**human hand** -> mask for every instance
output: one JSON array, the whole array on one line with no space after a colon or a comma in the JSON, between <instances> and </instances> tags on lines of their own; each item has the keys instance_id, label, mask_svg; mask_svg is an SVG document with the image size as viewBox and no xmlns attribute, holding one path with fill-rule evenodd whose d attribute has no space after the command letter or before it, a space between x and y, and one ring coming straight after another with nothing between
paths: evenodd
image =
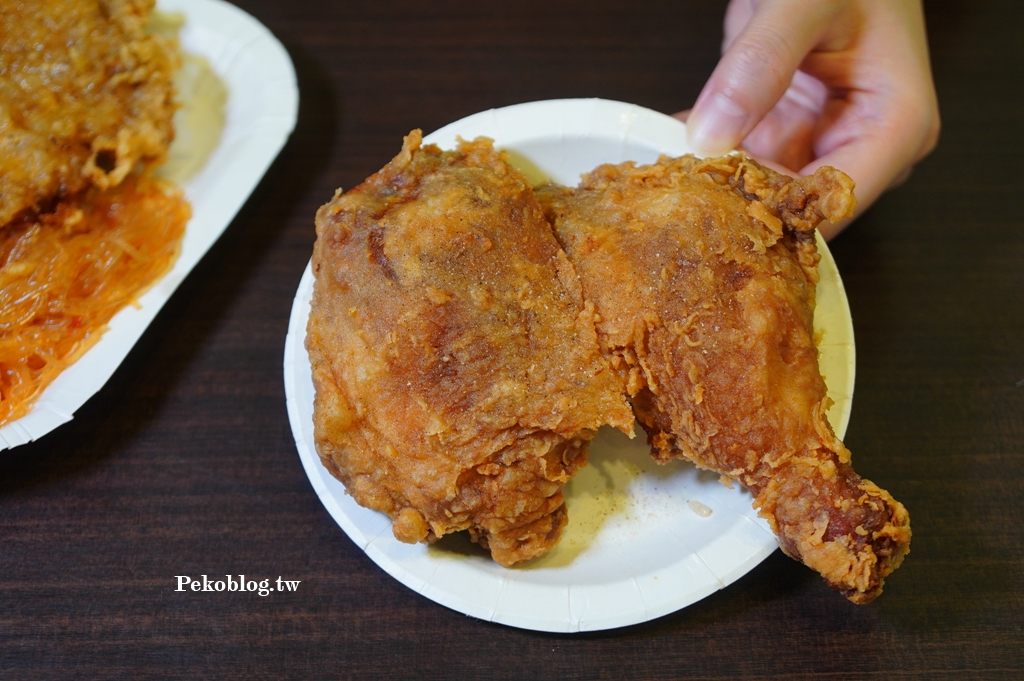
<instances>
[{"instance_id":1,"label":"human hand","mask_svg":"<svg viewBox=\"0 0 1024 681\"><path fill-rule=\"evenodd\" d=\"M821 165L830 165L847 173L855 180L859 215L887 189L905 180L915 163L932 151L939 135L939 113L929 62L921 0L731 0L726 13L722 58L691 110L675 115L687 121L690 144L699 155L718 155L740 145L755 158L789 175L808 175ZM823 235L830 239L850 221L824 226Z\"/></svg>"}]
</instances>

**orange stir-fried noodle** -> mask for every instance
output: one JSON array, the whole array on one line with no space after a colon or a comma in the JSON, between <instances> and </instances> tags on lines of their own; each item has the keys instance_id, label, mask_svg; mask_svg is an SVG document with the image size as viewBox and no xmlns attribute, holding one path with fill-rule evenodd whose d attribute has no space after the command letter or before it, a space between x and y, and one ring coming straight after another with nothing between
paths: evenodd
<instances>
[{"instance_id":1,"label":"orange stir-fried noodle","mask_svg":"<svg viewBox=\"0 0 1024 681\"><path fill-rule=\"evenodd\" d=\"M114 314L139 296L170 269L177 255L191 210L181 193L145 176L126 179L120 187L106 191L90 190L75 198L60 202L52 212L14 221L0 228L0 426L23 416L49 383L99 339Z\"/></svg>"}]
</instances>

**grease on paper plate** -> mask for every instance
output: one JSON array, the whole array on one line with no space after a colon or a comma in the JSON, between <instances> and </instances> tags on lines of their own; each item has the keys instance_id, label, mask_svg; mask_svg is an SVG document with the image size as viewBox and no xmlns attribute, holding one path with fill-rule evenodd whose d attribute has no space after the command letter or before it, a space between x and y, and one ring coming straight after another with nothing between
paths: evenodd
<instances>
[{"instance_id":1,"label":"grease on paper plate","mask_svg":"<svg viewBox=\"0 0 1024 681\"><path fill-rule=\"evenodd\" d=\"M184 183L200 171L220 142L226 122L227 87L204 56L182 51L180 68L175 72L174 85L179 106L174 116L175 139L171 146L165 163L157 169L157 175L179 185ZM153 31L177 41L187 18L181 13L156 12L151 27Z\"/></svg>"}]
</instances>

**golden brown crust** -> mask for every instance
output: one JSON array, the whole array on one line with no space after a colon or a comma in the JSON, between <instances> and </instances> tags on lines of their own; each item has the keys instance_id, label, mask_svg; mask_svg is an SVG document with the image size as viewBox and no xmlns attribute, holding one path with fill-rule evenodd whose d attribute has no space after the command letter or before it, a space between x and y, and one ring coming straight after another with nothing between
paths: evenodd
<instances>
[{"instance_id":1,"label":"golden brown crust","mask_svg":"<svg viewBox=\"0 0 1024 681\"><path fill-rule=\"evenodd\" d=\"M826 388L818 370L812 327L817 260L812 230L823 219L837 220L853 211L852 181L831 167L794 181L739 155L716 159L664 158L649 166L603 165L584 177L578 189L542 187L537 194L602 321L597 326L602 347L610 354L658 459L683 458L745 484L755 496L755 504L777 533L784 551L822 573L831 585L858 603L873 599L881 590L884 577L899 565L909 546L910 532L907 511L889 495L855 474L849 464L849 453L833 433L826 419Z\"/></svg>"},{"instance_id":2,"label":"golden brown crust","mask_svg":"<svg viewBox=\"0 0 1024 681\"><path fill-rule=\"evenodd\" d=\"M447 533L467 529L504 566L542 554L555 544L566 519L561 488L585 462L587 440L605 422L630 431L633 417L597 344L592 305L584 304L577 275L558 246L527 183L485 139L461 143L457 151L443 152L433 146L421 147L420 131L412 132L394 161L347 194L339 193L318 211L313 266L316 279L307 340L316 391L314 410L316 446L323 462L360 504L392 515L394 535L404 542L431 541Z\"/></svg>"},{"instance_id":3,"label":"golden brown crust","mask_svg":"<svg viewBox=\"0 0 1024 681\"><path fill-rule=\"evenodd\" d=\"M145 32L154 0L20 0L0 7L0 225L6 224L21 212L41 210L53 199L72 195L91 185L104 189L117 185L141 163L154 164L162 160L173 137L172 119L174 108L171 80L177 57L171 46L162 38Z\"/></svg>"}]
</instances>

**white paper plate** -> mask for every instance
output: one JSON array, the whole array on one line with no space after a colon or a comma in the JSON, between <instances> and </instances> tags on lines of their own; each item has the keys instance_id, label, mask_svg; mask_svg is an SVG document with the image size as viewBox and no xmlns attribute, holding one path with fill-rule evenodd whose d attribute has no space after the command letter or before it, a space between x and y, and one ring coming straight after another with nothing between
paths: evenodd
<instances>
[{"instance_id":1,"label":"white paper plate","mask_svg":"<svg viewBox=\"0 0 1024 681\"><path fill-rule=\"evenodd\" d=\"M0 451L34 440L72 419L74 412L106 383L170 296L230 223L287 140L296 123L298 92L293 66L284 48L262 24L240 9L219 0L159 0L158 11L184 14L185 22L179 35L183 51L205 57L227 88L226 122L220 142L202 169L182 186L194 213L186 228L181 253L172 270L139 299L140 309L129 306L115 315L102 339L47 387L30 414L0 429Z\"/></svg>"},{"instance_id":2,"label":"white paper plate","mask_svg":"<svg viewBox=\"0 0 1024 681\"><path fill-rule=\"evenodd\" d=\"M312 410L314 391L304 342L313 284L312 270L307 267L294 301L285 348L284 371L289 417L302 463L321 501L350 538L376 563L403 584L434 601L468 615L521 628L557 632L597 630L636 624L676 611L728 585L753 568L778 546L774 535L751 507L751 495L737 487L729 490L714 476L681 461L659 467L651 458L642 432L632 441L610 428L602 429L591 446L590 462L566 488L569 521L560 543L548 555L512 569L503 569L459 535L446 537L433 546L402 544L393 538L389 517L358 506L322 465L314 449ZM558 100L524 104L480 113L452 124L428 136L425 141L453 149L456 137L491 136L534 181L547 177L575 186L580 174L604 162L653 162L661 152L677 156L688 152L684 124L667 116L629 104L600 100ZM825 245L819 241L822 257L815 328L822 332L822 367L835 405L829 415L841 437L845 430L851 405L854 364L853 332L847 302L835 265ZM712 509L710 517L701 517L690 505L691 500Z\"/></svg>"}]
</instances>

